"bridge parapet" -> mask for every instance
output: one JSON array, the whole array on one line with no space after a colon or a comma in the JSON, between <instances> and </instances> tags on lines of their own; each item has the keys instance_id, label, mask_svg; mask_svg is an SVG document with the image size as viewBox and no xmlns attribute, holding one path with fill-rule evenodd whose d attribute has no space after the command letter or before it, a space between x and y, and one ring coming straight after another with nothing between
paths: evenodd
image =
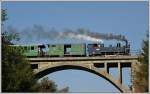
<instances>
[{"instance_id":1,"label":"bridge parapet","mask_svg":"<svg viewBox=\"0 0 150 94\"><path fill-rule=\"evenodd\" d=\"M104 57L97 56L95 57L39 57L31 58L27 58L27 60L32 61L82 61L82 60L84 61L95 60L93 61L98 60L134 60L138 58L137 56L118 56Z\"/></svg>"}]
</instances>

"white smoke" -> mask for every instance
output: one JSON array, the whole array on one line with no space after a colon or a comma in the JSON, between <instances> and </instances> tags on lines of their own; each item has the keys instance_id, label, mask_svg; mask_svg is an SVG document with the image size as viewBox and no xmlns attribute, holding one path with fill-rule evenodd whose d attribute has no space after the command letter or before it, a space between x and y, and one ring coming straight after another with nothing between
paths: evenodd
<instances>
[{"instance_id":1,"label":"white smoke","mask_svg":"<svg viewBox=\"0 0 150 94\"><path fill-rule=\"evenodd\" d=\"M70 33L69 32L68 37L77 39L91 41L95 42L99 42L103 43L103 40L96 38L86 35L76 34Z\"/></svg>"}]
</instances>

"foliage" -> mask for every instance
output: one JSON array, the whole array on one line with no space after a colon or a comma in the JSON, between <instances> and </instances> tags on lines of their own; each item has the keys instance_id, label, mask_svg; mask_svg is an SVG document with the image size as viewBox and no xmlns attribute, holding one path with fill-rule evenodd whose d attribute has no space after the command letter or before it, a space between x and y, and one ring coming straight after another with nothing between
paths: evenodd
<instances>
[{"instance_id":1,"label":"foliage","mask_svg":"<svg viewBox=\"0 0 150 94\"><path fill-rule=\"evenodd\" d=\"M1 9L1 18L2 22L6 21L7 20L7 16L6 9Z\"/></svg>"},{"instance_id":2,"label":"foliage","mask_svg":"<svg viewBox=\"0 0 150 94\"><path fill-rule=\"evenodd\" d=\"M47 78L49 77L44 77L46 78L43 78L39 84L39 88L40 86L39 91L42 92L56 92L57 90L57 85L52 81Z\"/></svg>"},{"instance_id":3,"label":"foliage","mask_svg":"<svg viewBox=\"0 0 150 94\"><path fill-rule=\"evenodd\" d=\"M6 42L7 37L8 37L10 36L6 34L8 33L4 33L2 36L2 92L30 92L34 91L35 88L34 88L36 84L36 80L34 79L34 75L30 66L21 54L22 53L18 50L13 49L12 47L7 44L10 44L11 42L7 40Z\"/></svg>"},{"instance_id":4,"label":"foliage","mask_svg":"<svg viewBox=\"0 0 150 94\"><path fill-rule=\"evenodd\" d=\"M12 32L12 28L10 28L9 31L3 31L2 34L1 39L2 37L2 92L39 92L37 91L44 92L57 92L57 86L54 82L47 79L43 79L41 83L37 83L37 79L35 79L33 71L31 68L30 64L25 60L24 56L22 56L22 52L17 49L15 49L9 45L13 43L10 41L17 39L18 37L18 35L16 33ZM6 18L7 15L5 10L2 10L2 22L3 22L7 19ZM5 24L1 24L3 25ZM15 30L14 28L13 30ZM64 89L63 91L65 91Z\"/></svg>"},{"instance_id":5,"label":"foliage","mask_svg":"<svg viewBox=\"0 0 150 94\"><path fill-rule=\"evenodd\" d=\"M60 90L57 89L57 84L56 86L55 82L53 82L53 81L48 79L48 77L45 77L40 81L39 86L39 90L38 88L39 92L60 92L58 93L62 92L60 93L68 92L69 90L69 88L67 87Z\"/></svg>"},{"instance_id":6,"label":"foliage","mask_svg":"<svg viewBox=\"0 0 150 94\"><path fill-rule=\"evenodd\" d=\"M36 90L36 80L34 79L34 75L30 66L21 54L22 53L18 50L13 49L11 46L8 45L12 44L11 41L12 40L16 39L17 37L15 33L8 32L6 31L2 31L2 37L1 35L2 41L2 92L31 92ZM2 13L1 18L2 16L2 22L5 22L3 21L7 20L7 15L6 10L1 9ZM1 24L3 25L5 24Z\"/></svg>"},{"instance_id":7,"label":"foliage","mask_svg":"<svg viewBox=\"0 0 150 94\"><path fill-rule=\"evenodd\" d=\"M36 80L34 79L34 75L30 66L21 54L22 53L18 50L13 49L12 47L7 44L8 42L5 41L6 37L2 35L2 37L5 37L3 38L2 39L2 91L5 92L29 92L34 91L33 87L36 83ZM8 37L10 36L5 35Z\"/></svg>"},{"instance_id":8,"label":"foliage","mask_svg":"<svg viewBox=\"0 0 150 94\"><path fill-rule=\"evenodd\" d=\"M66 87L58 91L60 93L64 93L69 92L69 87Z\"/></svg>"},{"instance_id":9,"label":"foliage","mask_svg":"<svg viewBox=\"0 0 150 94\"><path fill-rule=\"evenodd\" d=\"M29 92L33 91L33 87L31 86L34 86L36 82L34 79L33 73L31 68L30 67L30 66L24 59L17 51L12 50L12 48L5 45L3 45L2 48L2 91L5 92Z\"/></svg>"},{"instance_id":10,"label":"foliage","mask_svg":"<svg viewBox=\"0 0 150 94\"><path fill-rule=\"evenodd\" d=\"M149 37L147 33L147 39L145 40L143 40L143 49L142 47L143 52L142 55L144 56L143 63L148 64L149 60L148 61L149 57L149 38L148 40Z\"/></svg>"},{"instance_id":11,"label":"foliage","mask_svg":"<svg viewBox=\"0 0 150 94\"><path fill-rule=\"evenodd\" d=\"M136 87L135 90L138 92L148 92L149 87L148 83L149 83L148 73L149 67L148 68L149 64L148 65L149 61L149 52L148 54L149 50L149 38L148 40L149 37L147 33L147 39L145 40L143 40L143 44L141 56L139 59L139 60L141 63L138 67L138 69L140 70L136 71L136 82L135 80L136 84L135 83Z\"/></svg>"}]
</instances>

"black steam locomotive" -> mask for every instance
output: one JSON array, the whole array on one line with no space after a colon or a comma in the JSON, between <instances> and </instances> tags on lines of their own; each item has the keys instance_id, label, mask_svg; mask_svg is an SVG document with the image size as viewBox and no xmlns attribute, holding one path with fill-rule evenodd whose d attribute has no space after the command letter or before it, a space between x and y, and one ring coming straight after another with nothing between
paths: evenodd
<instances>
[{"instance_id":1,"label":"black steam locomotive","mask_svg":"<svg viewBox=\"0 0 150 94\"><path fill-rule=\"evenodd\" d=\"M104 44L100 44L102 43L98 44L88 44L87 47L89 56L95 56L110 55L129 55L130 53L130 45L128 43L127 41L125 45L121 45L121 43L117 43L117 45L115 46L110 45L106 47L105 48Z\"/></svg>"}]
</instances>

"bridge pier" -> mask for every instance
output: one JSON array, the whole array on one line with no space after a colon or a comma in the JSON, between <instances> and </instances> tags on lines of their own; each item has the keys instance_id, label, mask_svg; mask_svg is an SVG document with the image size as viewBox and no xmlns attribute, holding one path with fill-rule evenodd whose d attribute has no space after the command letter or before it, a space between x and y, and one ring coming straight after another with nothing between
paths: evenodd
<instances>
[{"instance_id":1,"label":"bridge pier","mask_svg":"<svg viewBox=\"0 0 150 94\"><path fill-rule=\"evenodd\" d=\"M135 93L140 92L138 90L139 86L137 85L135 76L136 74L135 75L136 71L139 71L138 67L140 64L140 62L136 61L134 61L131 65L131 72L132 80L131 78L132 86L132 92Z\"/></svg>"},{"instance_id":2,"label":"bridge pier","mask_svg":"<svg viewBox=\"0 0 150 94\"><path fill-rule=\"evenodd\" d=\"M121 64L122 63L118 62L118 79L119 83L122 83L122 69Z\"/></svg>"},{"instance_id":3,"label":"bridge pier","mask_svg":"<svg viewBox=\"0 0 150 94\"><path fill-rule=\"evenodd\" d=\"M108 74L109 70L107 66L107 62L104 62L104 70L106 74L107 72Z\"/></svg>"}]
</instances>

